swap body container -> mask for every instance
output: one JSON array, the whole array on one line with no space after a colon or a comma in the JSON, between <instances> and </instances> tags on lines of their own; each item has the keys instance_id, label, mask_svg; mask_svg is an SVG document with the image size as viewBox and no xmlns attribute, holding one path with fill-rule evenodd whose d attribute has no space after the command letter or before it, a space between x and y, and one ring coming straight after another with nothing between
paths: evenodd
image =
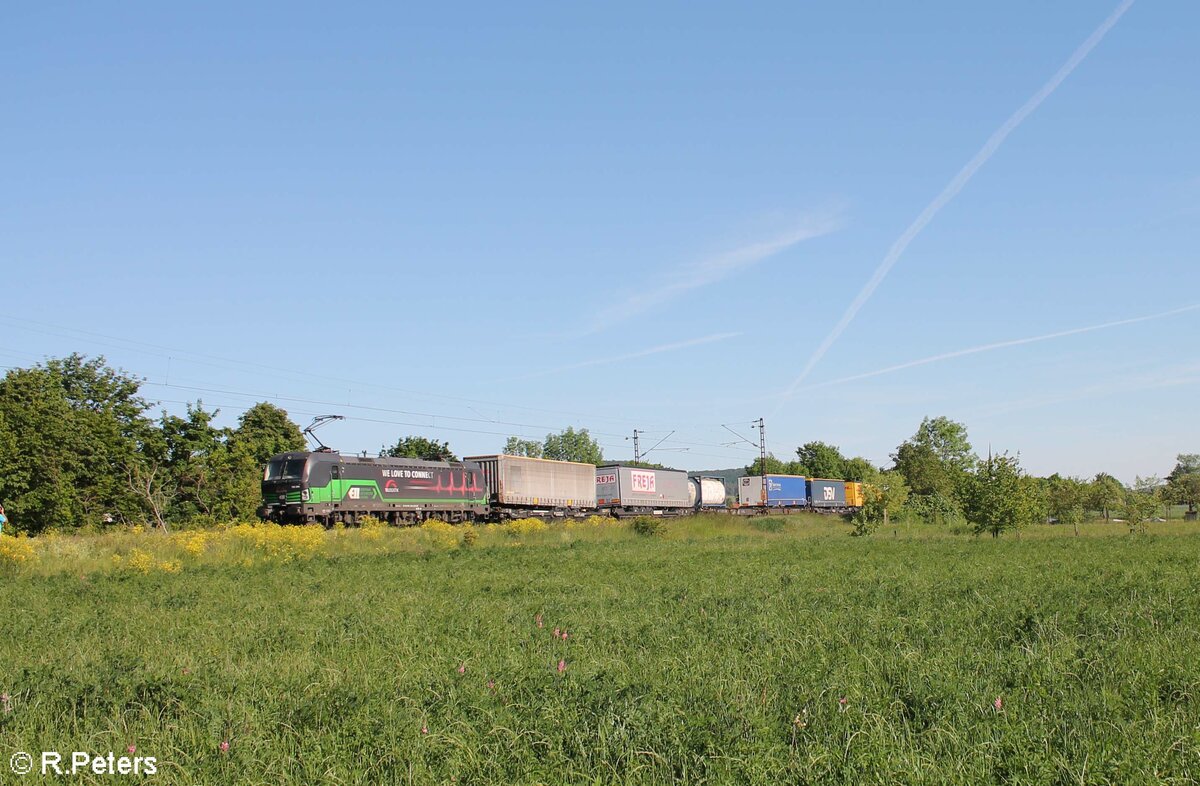
<instances>
[{"instance_id":1,"label":"swap body container","mask_svg":"<svg viewBox=\"0 0 1200 786\"><path fill-rule=\"evenodd\" d=\"M538 508L594 509L596 505L595 465L504 455L466 457L464 461L478 464L482 470L490 501L493 505Z\"/></svg>"},{"instance_id":2,"label":"swap body container","mask_svg":"<svg viewBox=\"0 0 1200 786\"><path fill-rule=\"evenodd\" d=\"M766 506L771 507L803 507L808 505L806 479L802 476L770 474L766 476L767 486L767 495ZM739 505L754 506L763 504L761 494L763 486L763 476L746 476L739 479Z\"/></svg>"},{"instance_id":3,"label":"swap body container","mask_svg":"<svg viewBox=\"0 0 1200 786\"><path fill-rule=\"evenodd\" d=\"M726 490L723 479L719 477L701 476L688 478L690 488L689 499L691 506L696 509L710 509L726 507Z\"/></svg>"},{"instance_id":4,"label":"swap body container","mask_svg":"<svg viewBox=\"0 0 1200 786\"><path fill-rule=\"evenodd\" d=\"M852 481L847 481L845 485L846 503L848 507L863 507L865 502L865 496L862 482Z\"/></svg>"},{"instance_id":5,"label":"swap body container","mask_svg":"<svg viewBox=\"0 0 1200 786\"><path fill-rule=\"evenodd\" d=\"M611 464L596 466L594 476L596 503L599 508L658 509L678 509L691 507L689 483L686 471L665 469L650 469Z\"/></svg>"},{"instance_id":6,"label":"swap body container","mask_svg":"<svg viewBox=\"0 0 1200 786\"><path fill-rule=\"evenodd\" d=\"M812 507L817 508L843 508L847 507L845 482L841 480L819 479L814 478L808 481L808 491Z\"/></svg>"}]
</instances>

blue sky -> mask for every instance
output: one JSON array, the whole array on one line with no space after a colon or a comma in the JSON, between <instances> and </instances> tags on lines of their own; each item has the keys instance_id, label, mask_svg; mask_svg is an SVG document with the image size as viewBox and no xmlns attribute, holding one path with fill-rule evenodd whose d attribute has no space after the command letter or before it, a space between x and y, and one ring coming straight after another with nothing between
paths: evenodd
<instances>
[{"instance_id":1,"label":"blue sky","mask_svg":"<svg viewBox=\"0 0 1200 786\"><path fill-rule=\"evenodd\" d=\"M0 363L14 367L79 350L147 377L146 394L172 412L198 397L230 422L255 399L274 399L304 425L314 413L348 416L320 434L343 451L373 450L410 432L448 440L460 455L497 451L509 433L537 437L572 424L596 432L610 457L631 455L630 431L645 429L644 449L673 431L651 458L691 469L745 465L757 452L722 426L756 440L749 423L766 416L769 448L780 457L816 438L881 463L927 414L965 421L977 448L1016 451L1031 472L1166 474L1177 452L1199 452L1200 308L1200 238L1200 4L1135 2L924 226L824 354L814 356L903 234L1001 127L1113 16L1117 2L636 4L358 6L126 4L116 7L40 4L6 10L0 59L5 89L5 175L0 186L0 263L6 273ZM864 375L943 354L1112 323L1121 324Z\"/></svg>"}]
</instances>

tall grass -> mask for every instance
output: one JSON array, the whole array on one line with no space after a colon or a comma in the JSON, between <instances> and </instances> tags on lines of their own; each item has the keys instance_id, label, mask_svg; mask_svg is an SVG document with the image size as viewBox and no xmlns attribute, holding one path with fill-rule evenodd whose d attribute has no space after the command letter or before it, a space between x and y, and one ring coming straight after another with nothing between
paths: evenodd
<instances>
[{"instance_id":1,"label":"tall grass","mask_svg":"<svg viewBox=\"0 0 1200 786\"><path fill-rule=\"evenodd\" d=\"M463 546L463 528L277 531L209 533L204 545L155 533L116 533L39 548L39 563L9 570L0 593L0 692L10 697L0 717L0 767L14 750L136 751L159 758L165 783L295 783L1194 783L1200 776L1200 540L1194 534L1073 538L1047 527L997 542L922 529L850 539L847 525L831 519L700 517L642 536L627 522L475 529L474 544ZM136 548L156 563L145 571L127 566ZM177 560L178 573L157 566Z\"/></svg>"}]
</instances>

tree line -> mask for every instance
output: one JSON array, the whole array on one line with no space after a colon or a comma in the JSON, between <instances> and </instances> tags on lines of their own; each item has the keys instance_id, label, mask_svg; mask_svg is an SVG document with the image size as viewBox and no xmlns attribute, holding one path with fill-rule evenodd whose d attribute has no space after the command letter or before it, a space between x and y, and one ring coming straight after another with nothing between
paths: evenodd
<instances>
[{"instance_id":1,"label":"tree line","mask_svg":"<svg viewBox=\"0 0 1200 786\"><path fill-rule=\"evenodd\" d=\"M0 500L16 528L32 535L46 530L135 523L162 528L252 518L261 501L262 467L273 454L306 448L303 433L281 408L263 401L243 412L235 427L215 427L216 410L207 410L200 401L187 405L185 415L152 414L153 404L140 395L141 379L107 365L104 359L75 355L8 371L0 381ZM1088 480L1056 474L1044 479L1025 474L1017 457L1005 454L980 458L972 448L964 425L944 417L925 418L914 435L896 448L890 469L879 468L863 457L845 457L836 446L818 441L799 446L791 462L767 456L765 472L862 481L867 503L857 517L856 530L864 534L898 516L945 524L963 523L993 535L1039 521L1050 520L1077 528L1089 510L1141 527L1167 505L1186 504L1193 513L1200 504L1200 454L1181 454L1167 478L1138 478L1130 488L1104 472ZM507 454L597 464L604 463L602 448L586 429L567 428L540 441L513 436L503 446ZM456 460L448 443L409 435L380 450L380 455L435 460ZM764 468L760 459L745 468L747 474L761 474Z\"/></svg>"},{"instance_id":2,"label":"tree line","mask_svg":"<svg viewBox=\"0 0 1200 786\"><path fill-rule=\"evenodd\" d=\"M1021 467L1019 457L1007 454L978 456L970 443L966 426L943 416L924 418L915 434L896 448L890 469L877 468L867 458L845 458L837 447L817 440L797 448L795 460L785 462L768 455L766 472L860 481L865 484L866 504L856 517L856 530L862 535L893 518L906 516L933 523L970 525L977 533L998 534L1044 520L1073 527L1076 532L1090 510L1107 520L1117 517L1139 530L1160 513L1167 514L1171 505L1186 505L1193 516L1200 501L1200 454L1178 454L1174 470L1165 478L1139 477L1128 487L1105 472L1088 479L1054 474L1046 478L1030 476ZM762 459L746 467L747 474L762 474Z\"/></svg>"},{"instance_id":3,"label":"tree line","mask_svg":"<svg viewBox=\"0 0 1200 786\"><path fill-rule=\"evenodd\" d=\"M165 529L184 522L221 521L253 517L261 499L262 466L272 454L306 447L302 432L281 409L269 403L258 403L243 413L234 429L213 426L217 411L205 409L201 401L188 405L184 416L151 413L152 405L139 394L142 380L106 365L103 357L91 359L75 354L28 368L11 369L0 381L0 499L16 529L29 533L110 524L147 524Z\"/></svg>"},{"instance_id":4,"label":"tree line","mask_svg":"<svg viewBox=\"0 0 1200 786\"><path fill-rule=\"evenodd\" d=\"M502 452L509 455L596 464L604 463L602 448L586 429L577 430L572 427L568 427L561 432L548 434L543 441L532 440L514 436L508 438ZM408 436L400 439L392 446L381 449L380 456L409 458L438 461L455 461L457 457L446 442L440 442L419 436Z\"/></svg>"}]
</instances>

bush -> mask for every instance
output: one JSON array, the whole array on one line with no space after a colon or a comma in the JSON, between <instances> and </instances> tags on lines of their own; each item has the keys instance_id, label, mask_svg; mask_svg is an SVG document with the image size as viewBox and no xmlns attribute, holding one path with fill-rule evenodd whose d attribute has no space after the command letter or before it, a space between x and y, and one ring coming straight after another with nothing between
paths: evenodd
<instances>
[{"instance_id":1,"label":"bush","mask_svg":"<svg viewBox=\"0 0 1200 786\"><path fill-rule=\"evenodd\" d=\"M877 528L880 522L871 518L871 516L864 510L859 510L852 515L851 520L853 527L852 536L857 537L864 537L873 533Z\"/></svg>"},{"instance_id":2,"label":"bush","mask_svg":"<svg viewBox=\"0 0 1200 786\"><path fill-rule=\"evenodd\" d=\"M449 523L436 519L429 519L420 526L421 530L430 545L440 549L454 549L459 543L459 537L454 527Z\"/></svg>"},{"instance_id":3,"label":"bush","mask_svg":"<svg viewBox=\"0 0 1200 786\"><path fill-rule=\"evenodd\" d=\"M14 537L0 535L0 565L13 565L18 567L36 561L36 555L33 544L30 540L24 537Z\"/></svg>"},{"instance_id":4,"label":"bush","mask_svg":"<svg viewBox=\"0 0 1200 786\"><path fill-rule=\"evenodd\" d=\"M565 521L564 525L566 529L594 529L604 527L609 527L619 523L619 520L607 515L601 515L593 514L583 518L570 518Z\"/></svg>"},{"instance_id":5,"label":"bush","mask_svg":"<svg viewBox=\"0 0 1200 786\"><path fill-rule=\"evenodd\" d=\"M534 518L525 518L515 520L507 525L507 533L515 537L546 531L547 525L544 521Z\"/></svg>"},{"instance_id":6,"label":"bush","mask_svg":"<svg viewBox=\"0 0 1200 786\"><path fill-rule=\"evenodd\" d=\"M631 520L631 527L633 531L639 535L649 537L660 535L665 529L665 524L662 518L648 516L638 516Z\"/></svg>"},{"instance_id":7,"label":"bush","mask_svg":"<svg viewBox=\"0 0 1200 786\"><path fill-rule=\"evenodd\" d=\"M206 552L213 537L213 533L203 531L172 536L182 542L184 551L194 558L199 558Z\"/></svg>"},{"instance_id":8,"label":"bush","mask_svg":"<svg viewBox=\"0 0 1200 786\"><path fill-rule=\"evenodd\" d=\"M358 524L361 536L368 540L373 541L380 540L383 536L387 526L384 521L376 517L369 515L361 517L358 521Z\"/></svg>"},{"instance_id":9,"label":"bush","mask_svg":"<svg viewBox=\"0 0 1200 786\"><path fill-rule=\"evenodd\" d=\"M169 560L159 561L152 554L139 548L134 548L131 552L123 557L119 554L114 554L112 558L114 568L146 575L156 571L167 573L179 573L182 567L181 562L177 560L173 561Z\"/></svg>"},{"instance_id":10,"label":"bush","mask_svg":"<svg viewBox=\"0 0 1200 786\"><path fill-rule=\"evenodd\" d=\"M324 529L318 525L294 526L285 527L274 523L263 522L252 524L239 524L227 530L230 541L249 546L268 560L287 563L296 560L312 558L321 550L324 542Z\"/></svg>"}]
</instances>

